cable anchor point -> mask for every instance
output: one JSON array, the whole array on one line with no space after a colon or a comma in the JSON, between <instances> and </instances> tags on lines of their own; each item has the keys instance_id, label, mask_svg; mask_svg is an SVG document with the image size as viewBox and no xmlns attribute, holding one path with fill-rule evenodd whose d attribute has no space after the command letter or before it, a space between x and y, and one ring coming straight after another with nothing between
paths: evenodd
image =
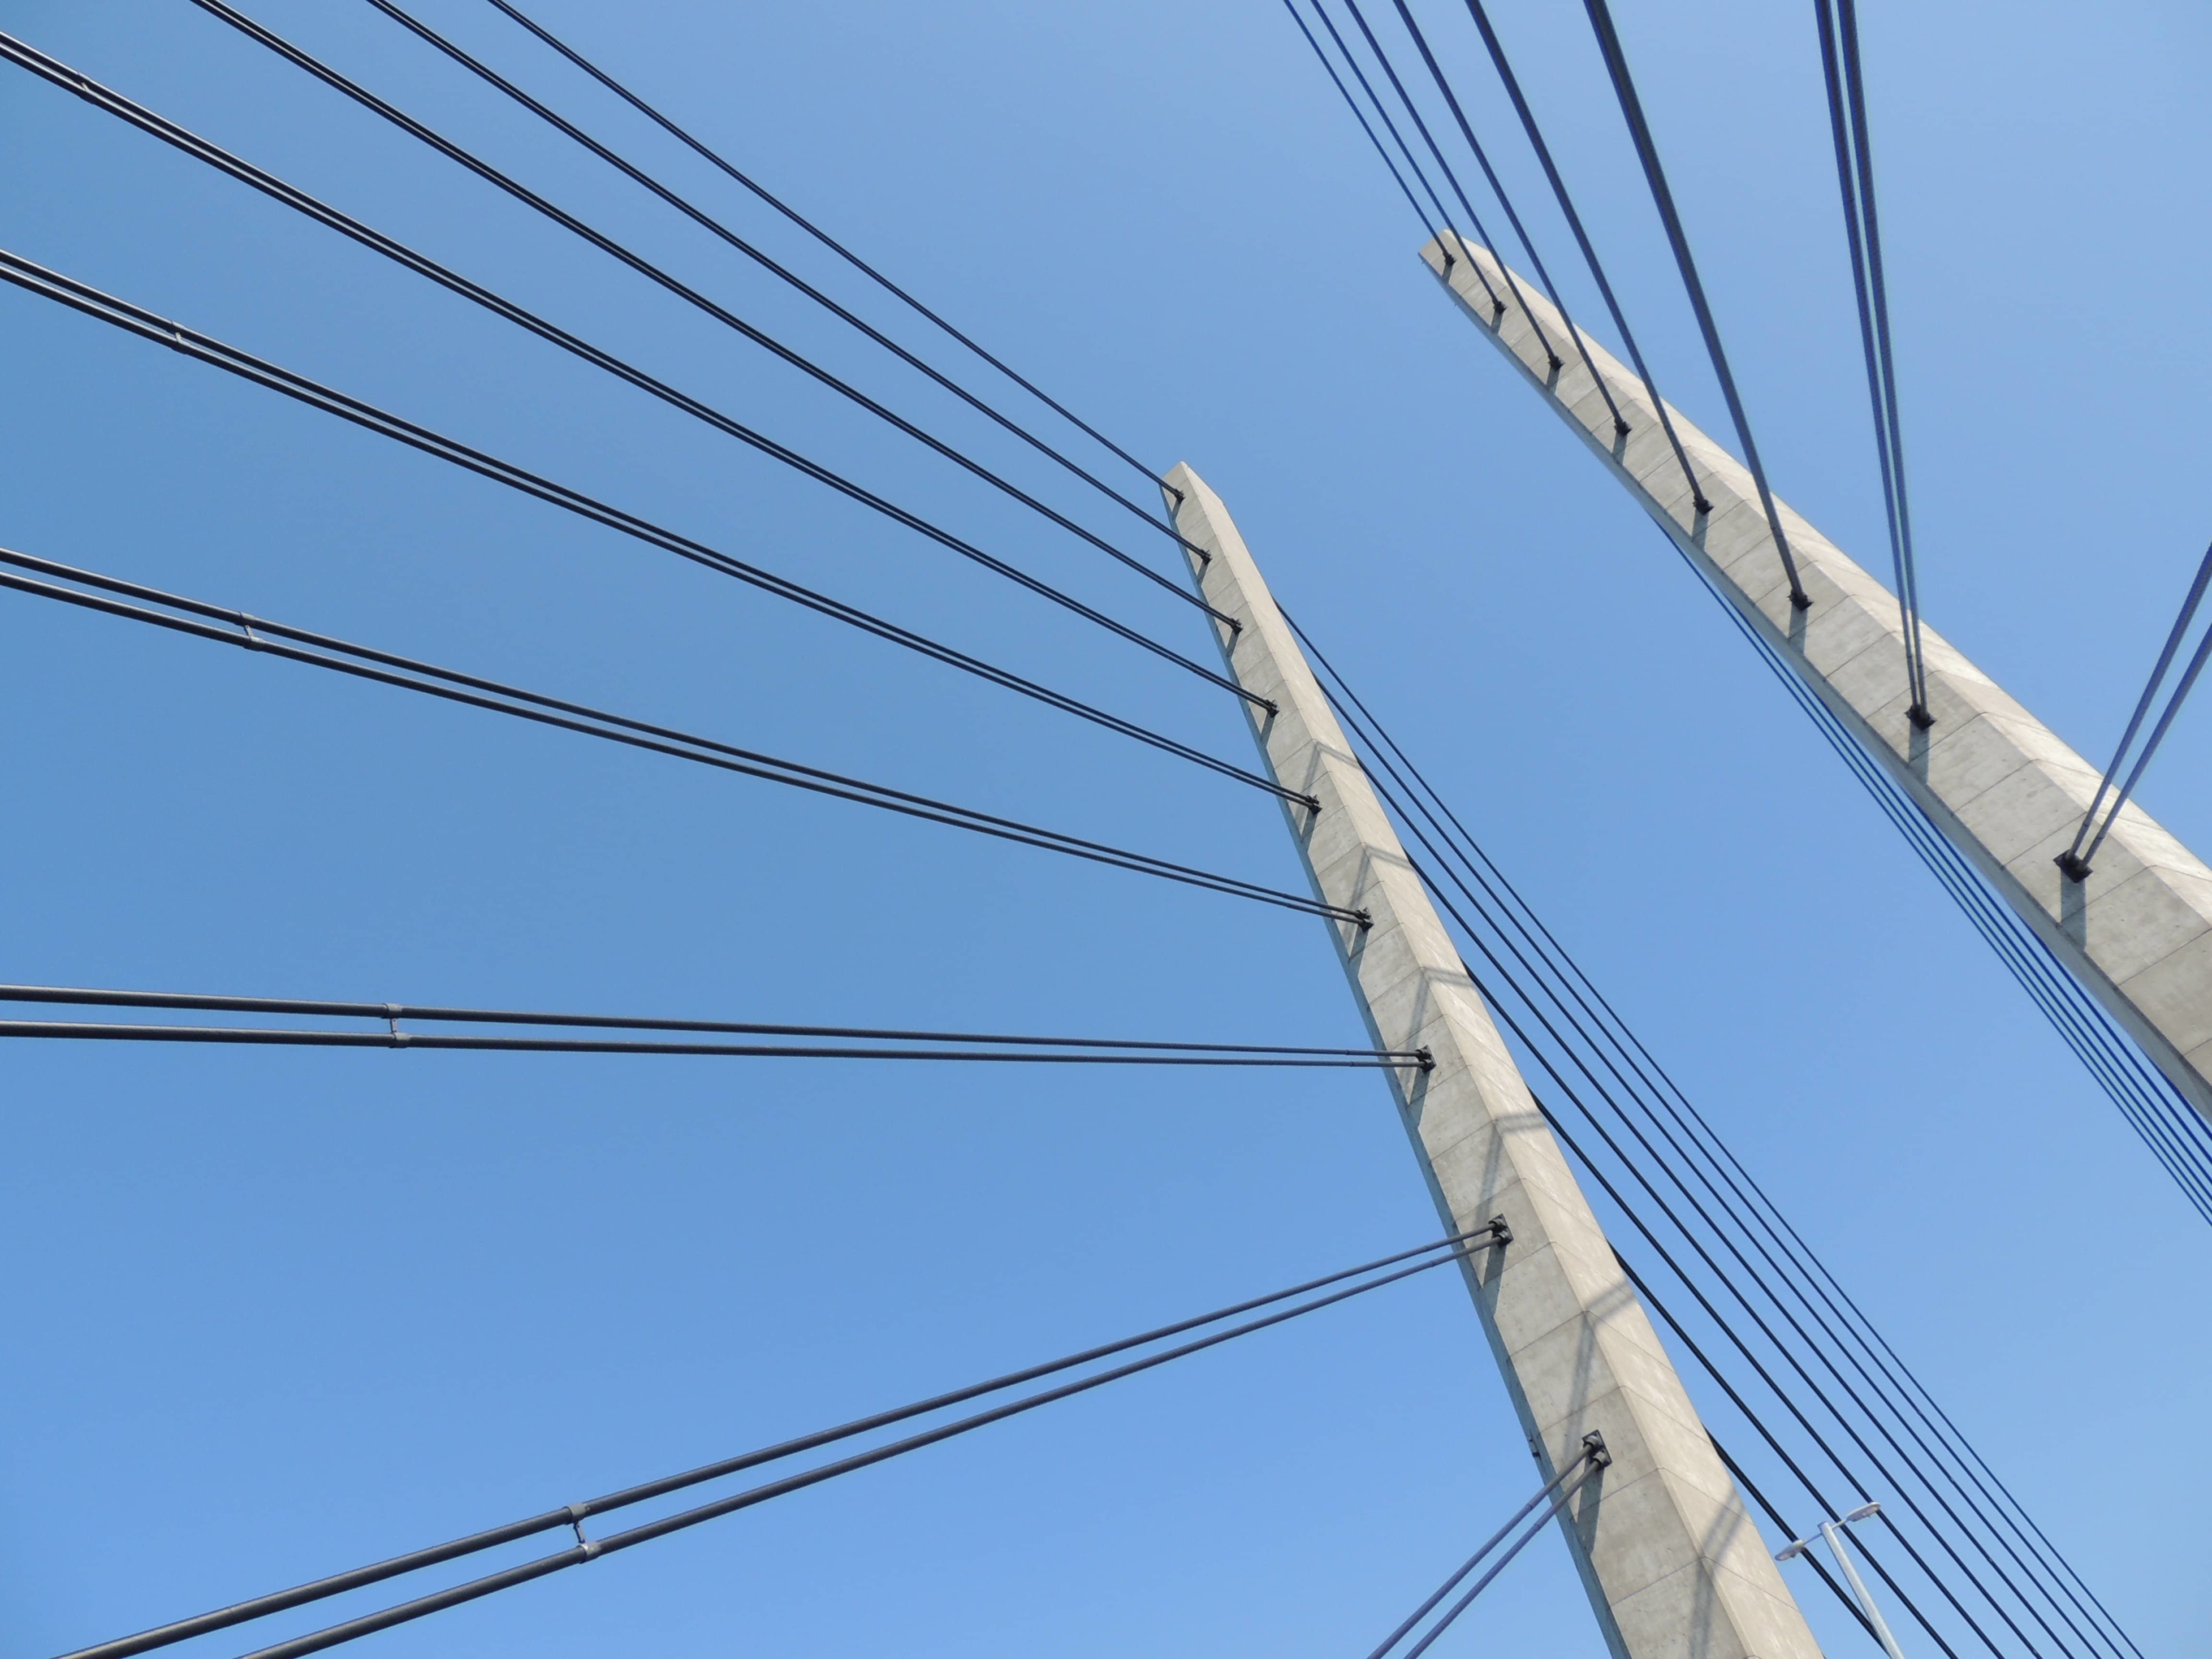
<instances>
[{"instance_id":1,"label":"cable anchor point","mask_svg":"<svg viewBox=\"0 0 2212 1659\"><path fill-rule=\"evenodd\" d=\"M2077 852L2070 849L2057 855L2052 861L2068 879L2078 884L2085 882L2093 868Z\"/></svg>"},{"instance_id":2,"label":"cable anchor point","mask_svg":"<svg viewBox=\"0 0 2212 1659\"><path fill-rule=\"evenodd\" d=\"M1916 701L1907 709L1907 718L1916 729L1924 731L1932 728L1936 722L1936 717L1922 703Z\"/></svg>"},{"instance_id":3,"label":"cable anchor point","mask_svg":"<svg viewBox=\"0 0 2212 1659\"><path fill-rule=\"evenodd\" d=\"M1595 1430L1583 1435L1584 1460L1599 1468L1608 1467L1613 1462L1602 1434Z\"/></svg>"}]
</instances>

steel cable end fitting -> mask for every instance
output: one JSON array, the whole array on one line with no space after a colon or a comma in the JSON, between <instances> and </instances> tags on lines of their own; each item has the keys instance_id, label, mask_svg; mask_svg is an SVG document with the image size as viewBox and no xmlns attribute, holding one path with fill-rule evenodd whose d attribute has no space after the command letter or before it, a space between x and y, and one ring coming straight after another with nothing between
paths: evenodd
<instances>
[{"instance_id":1,"label":"steel cable end fitting","mask_svg":"<svg viewBox=\"0 0 2212 1659\"><path fill-rule=\"evenodd\" d=\"M1585 1459L1600 1468L1610 1466L1612 1460L1601 1433L1592 1431L1583 1435L1582 1441L1585 1450Z\"/></svg>"},{"instance_id":2,"label":"steel cable end fitting","mask_svg":"<svg viewBox=\"0 0 2212 1659\"><path fill-rule=\"evenodd\" d=\"M1419 1069L1425 1073L1433 1072L1435 1068L1435 1061L1431 1049L1425 1046L1414 1050L1414 1059ZM1493 1224L1494 1230L1497 1223L1495 1217Z\"/></svg>"},{"instance_id":3,"label":"steel cable end fitting","mask_svg":"<svg viewBox=\"0 0 2212 1659\"><path fill-rule=\"evenodd\" d=\"M1372 912L1362 907L1351 912L1357 925L1362 931L1371 930L1373 924Z\"/></svg>"}]
</instances>

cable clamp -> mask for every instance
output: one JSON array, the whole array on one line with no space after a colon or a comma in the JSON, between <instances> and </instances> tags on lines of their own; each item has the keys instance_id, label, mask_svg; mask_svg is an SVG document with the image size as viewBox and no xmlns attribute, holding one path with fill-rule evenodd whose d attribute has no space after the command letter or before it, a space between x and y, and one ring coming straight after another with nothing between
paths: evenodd
<instances>
[{"instance_id":1,"label":"cable clamp","mask_svg":"<svg viewBox=\"0 0 2212 1659\"><path fill-rule=\"evenodd\" d=\"M258 650L262 648L262 642L253 631L252 620L248 613L242 611L234 612L234 617L244 636L243 642L246 648Z\"/></svg>"},{"instance_id":2,"label":"cable clamp","mask_svg":"<svg viewBox=\"0 0 2212 1659\"><path fill-rule=\"evenodd\" d=\"M390 1028L390 1046L395 1047L406 1047L411 1040L409 1035L399 1029L397 1022L403 1012L402 1005L386 1003L384 1007L384 1015Z\"/></svg>"},{"instance_id":3,"label":"cable clamp","mask_svg":"<svg viewBox=\"0 0 2212 1659\"><path fill-rule=\"evenodd\" d=\"M1599 1468L1609 1467L1613 1461L1605 1442L1603 1435L1595 1430L1583 1435L1584 1459Z\"/></svg>"},{"instance_id":4,"label":"cable clamp","mask_svg":"<svg viewBox=\"0 0 2212 1659\"><path fill-rule=\"evenodd\" d=\"M585 1560L594 1559L602 1552L603 1545L600 1542L588 1539L584 1533L582 1522L588 1512L583 1504L573 1503L568 1507L569 1522Z\"/></svg>"}]
</instances>

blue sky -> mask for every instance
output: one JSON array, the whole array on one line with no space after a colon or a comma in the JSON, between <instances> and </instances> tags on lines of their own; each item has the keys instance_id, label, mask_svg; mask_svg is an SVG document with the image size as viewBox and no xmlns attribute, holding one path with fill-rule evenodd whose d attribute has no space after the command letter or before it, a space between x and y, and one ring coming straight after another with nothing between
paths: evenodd
<instances>
[{"instance_id":1,"label":"blue sky","mask_svg":"<svg viewBox=\"0 0 2212 1659\"><path fill-rule=\"evenodd\" d=\"M1439 295L1414 256L1420 232L1275 1L744 8L556 0L537 11L1150 461L1188 461L1223 493L1278 591L1491 848L2149 1651L2181 1649L2207 1624L2196 1493L2212 1457L2190 1432L2212 1240L2072 1058L1626 499ZM9 1652L51 1653L763 1442L1404 1246L1434 1221L1379 1084L1336 1074L1016 1074L855 1065L23 1046L0 1051L0 1592ZM1357 1043L1358 1023L1313 919L921 828L0 595L5 978L41 982L927 1027ZM390 1654L1364 1652L1529 1486L1527 1461L1471 1311L1440 1275L1081 1402L378 1639ZM1292 849L1264 800L9 290L0 543L784 753L1288 887ZM2131 705L2211 526L2199 389L2212 349L2201 300L2209 27L2198 10L1869 3L1864 22L1929 620L2066 738L2101 760ZM0 240L13 250L1239 760L1247 740L1222 696L904 535L16 72L0 82ZM1185 608L918 452L174 0L0 3L0 26L1190 651L1206 647ZM1808 7L1622 1L1618 12L1777 490L1878 569L1881 518ZM595 171L368 9L266 0L254 12L1021 476L1037 467L695 232ZM1495 9L1670 396L1711 429L1722 423L1579 8ZM866 297L734 191L531 52L480 0L423 1L841 296ZM1511 1571L1452 1641L1572 1659L1602 1650L1555 1541ZM2205 711L2184 716L2141 792L2200 850L2212 840ZM1505 133L1465 26L1425 6L1490 131ZM1557 270L1569 264L1517 147L1497 147Z\"/></svg>"}]
</instances>

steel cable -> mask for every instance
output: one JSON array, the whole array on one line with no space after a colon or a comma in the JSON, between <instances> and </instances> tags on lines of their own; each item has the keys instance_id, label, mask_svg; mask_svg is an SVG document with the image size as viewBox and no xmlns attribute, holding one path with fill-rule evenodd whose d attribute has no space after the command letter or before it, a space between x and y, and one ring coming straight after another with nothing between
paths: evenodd
<instances>
[{"instance_id":1,"label":"steel cable","mask_svg":"<svg viewBox=\"0 0 2212 1659\"><path fill-rule=\"evenodd\" d=\"M1478 234L1485 244L1495 244L1432 133L1356 0L1342 0L1414 126ZM1513 272L1501 264L1500 273L1514 299L1521 307L1544 351L1550 368L1555 372L1564 364L1535 314L1531 310ZM1510 204L1505 204L1510 217L1513 215Z\"/></svg>"},{"instance_id":2,"label":"steel cable","mask_svg":"<svg viewBox=\"0 0 2212 1659\"><path fill-rule=\"evenodd\" d=\"M1475 133L1459 99L1405 0L1392 1L1462 134L1513 228L1520 244L1563 323L1611 416L1616 435L1624 437L1631 431L1605 377L1599 372L1581 330L1574 322L1558 289L1487 154Z\"/></svg>"},{"instance_id":3,"label":"steel cable","mask_svg":"<svg viewBox=\"0 0 2212 1659\"><path fill-rule=\"evenodd\" d=\"M1564 180L1481 0L1466 0L1467 7L1591 274L1642 384L1651 398L1656 417L1690 489L1694 512L1703 515L1712 511L1672 421L1668 404L1659 392Z\"/></svg>"},{"instance_id":4,"label":"steel cable","mask_svg":"<svg viewBox=\"0 0 2212 1659\"><path fill-rule=\"evenodd\" d=\"M1294 0L1284 0L1287 10L1393 178L1426 231L1433 238L1437 232L1374 128L1313 33Z\"/></svg>"},{"instance_id":5,"label":"steel cable","mask_svg":"<svg viewBox=\"0 0 2212 1659\"><path fill-rule=\"evenodd\" d=\"M1886 1390L1868 1374L1865 1366L1859 1361L1856 1354L1853 1353L1849 1346L1840 1342L1835 1327L1827 1316L1823 1314L1807 1298L1806 1292L1796 1285L1782 1264L1791 1260L1791 1245L1780 1245L1783 1253L1781 1262L1777 1261L1776 1252L1769 1250L1759 1240L1755 1234L1747 1230L1745 1236L1760 1258L1766 1265L1766 1271L1763 1272L1755 1265L1745 1260L1740 1250L1736 1249L1732 1243L1728 1243L1727 1247L1740 1266L1754 1276L1754 1282L1759 1283L1765 1291L1770 1300L1775 1300L1777 1312L1783 1314L1790 1323L1793 1329L1796 1331L1800 1338L1809 1344L1817 1356L1821 1357L1823 1364L1840 1385L1849 1391L1849 1395L1860 1411L1866 1414L1868 1421L1875 1429L1878 1433L1891 1445L1894 1452L1901 1457L1911 1459L1911 1465L1924 1485L1928 1485L1930 1494L1944 1509L1946 1513L1951 1516L1955 1522L1959 1520L1956 1512L1951 1509L1948 1501L1942 1498L1941 1491L1929 1483L1925 1471L1920 1461L1920 1458L1934 1458L1935 1454L1929 1446L1928 1441L1909 1419L1891 1392ZM1768 1278L1769 1274L1778 1275L1789 1288L1794 1298L1804 1306L1829 1343L1837 1346L1838 1350L1844 1355L1846 1362L1866 1385L1874 1389L1876 1397L1881 1401L1885 1408L1896 1417L1904 1430L1907 1436L1918 1449L1917 1455L1899 1444L1894 1433L1891 1433L1879 1416L1868 1408L1865 1400L1858 1395L1856 1387L1853 1384L1836 1370L1833 1360L1827 1357L1827 1354L1803 1328L1796 1323L1796 1316L1790 1313L1789 1308L1775 1299L1772 1286ZM1428 839L1426 834L1421 831L1419 823L1408 817L1406 806L1403 803L1392 799L1392 803L1394 809L1402 819L1406 819L1409 829L1413 830L1433 856L1440 859L1455 883L1460 889L1464 896L1477 906L1478 911L1488 917L1493 927L1499 927L1498 913L1502 909L1504 914L1513 918L1515 926L1522 933L1523 937L1529 938L1531 944L1537 951L1540 961L1544 959L1546 953L1546 945L1549 946L1549 953L1554 958L1565 954L1558 950L1555 940L1552 939L1548 932L1543 932L1541 936L1546 944L1542 945L1538 944L1535 935L1530 932L1528 925L1522 924L1510 910L1503 907L1496 893L1490 888L1488 879L1471 863L1467 863L1468 869L1483 886L1489 897L1487 904L1467 887L1466 883L1450 869L1451 861L1450 856L1438 853L1435 844ZM1357 696L1349 686L1344 684L1340 676L1336 675L1333 670L1328 664L1326 658L1317 651L1313 651L1313 654L1325 673L1329 674L1332 679L1335 680L1342 694L1334 691L1330 694L1332 702L1336 702L1347 721L1361 737L1363 746L1372 751L1380 748L1386 748L1390 753L1397 756L1400 763L1414 771L1418 778L1417 769L1411 768L1411 763L1405 760L1402 750L1377 726L1374 726L1371 715L1366 709L1365 705L1358 702ZM2070 1574L2077 1583L2079 1575L2071 1575L2071 1569L2065 1567L2062 1558L2054 1577L2054 1569L2046 1562L2043 1562L2039 1555L2038 1560L2042 1567L2042 1576L2038 1576L2036 1569L2022 1560L2018 1551L2012 1548L2010 1541L2004 1536L2002 1532L1993 1532L1992 1535L1996 1541L1999 1547L2012 1561L2014 1567L2028 1573L2046 1601L2050 1602L2055 1611L2058 1612L2062 1621L2067 1624L2073 1630L2077 1638L2081 1638L2082 1633L2070 1614L2064 1608L2057 1605L2057 1597L2053 1595L2050 1584L2045 1582L2046 1578L2050 1578L2060 1586L2060 1593L2068 1597L2075 1609L2080 1611L2094 1623L2094 1616L2088 1613L2087 1609L2083 1607L2078 1597L2074 1597L2066 1584L2066 1576ZM1713 1187L1711 1179L1706 1175L1701 1169L1697 1169L1694 1160L1688 1160L1683 1151L1681 1143L1658 1117L1653 1116L1651 1120L1675 1155L1675 1159L1687 1162L1696 1173L1700 1182L1721 1206L1724 1211L1734 1217L1738 1225L1741 1228L1745 1224L1738 1207L1738 1204L1745 1204L1740 1188L1737 1187L1732 1178L1728 1177L1725 1168L1721 1169L1723 1179L1728 1185L1730 1192L1734 1193L1737 1202L1732 1203L1729 1198L1724 1195ZM1591 1042L1586 1021L1597 1025L1600 1030L1605 1029L1602 1021L1597 1020L1589 1003L1580 996L1580 993L1575 992L1571 980L1566 979L1554 958L1550 963L1554 975L1559 977L1563 987L1573 997L1580 1011L1579 1014L1576 1008L1568 1007L1561 1000L1558 992L1551 990L1548 986L1545 987L1545 992L1548 1000L1565 1014L1569 1021L1580 1028L1586 1042ZM1555 1027L1551 1027L1549 1021L1546 1019L1545 1023L1548 1033L1557 1040L1560 1040L1562 1048L1571 1056L1579 1070L1597 1087L1600 1090L1604 1097L1618 1114L1621 1109L1618 1100L1615 1096L1611 1087L1608 1085L1590 1071L1588 1065L1571 1046L1565 1044ZM1612 1064L1609 1057L1605 1054L1603 1048L1593 1045L1593 1051L1605 1068L1611 1076L1615 1084L1626 1091L1628 1097L1637 1102L1639 1108L1648 1115L1651 1114L1651 1107L1640 1097L1636 1090L1621 1073L1619 1068ZM1646 1158L1637 1160L1635 1166L1640 1168L1648 1163L1657 1162L1660 1167L1669 1171L1671 1178L1679 1187L1682 1185L1679 1173L1673 1173L1675 1166L1662 1154L1642 1135L1640 1131L1635 1131L1649 1155ZM1535 973L1534 967L1510 936L1501 929L1500 935L1501 941L1519 964L1522 974L1535 974L1536 983L1543 985L1542 975ZM1494 967L1508 973L1510 982L1513 984L1517 995L1521 997L1524 1004L1541 1017L1541 1010L1535 1008L1534 1004L1529 1001L1529 995L1525 983L1519 977L1511 976L1510 971L1503 969L1503 964L1497 963L1497 959L1494 956L1491 957ZM1448 847L1452 843L1452 831L1437 822L1437 813L1422 803L1420 809L1444 837ZM1675 1119L1677 1127L1681 1128L1685 1134L1690 1134L1688 1125L1683 1120L1680 1112L1675 1112L1664 1094L1661 1093L1655 1096ZM1618 1039L1611 1039L1614 1046L1619 1050L1632 1069L1637 1070L1648 1086L1650 1086L1649 1076L1639 1068L1627 1048L1622 1046ZM1984 1560L1989 1561L1993 1570L2005 1573L2005 1569L1991 1557L1987 1547L1977 1538L1974 1541L1974 1547L1977 1554L1980 1554ZM1967 1496L1970 1503L1974 1501L1970 1494L1966 1494L1963 1487L1960 1485L1958 1479L1941 1460L1937 1459L1937 1467L1942 1470L1945 1478L1954 1488L1961 1491L1962 1495ZM2027 1539L2016 1522L2012 1522L2008 1514L2006 1519L2008 1527L2014 1536L2019 1537L2022 1542L2026 1545L2031 1554L2036 1553L2036 1546ZM1377 754L1377 760L1392 779L1398 779L1402 787L1402 779L1399 778L1398 771L1387 754ZM2032 1602L2024 1603L2029 1609L2031 1617L2049 1632L2049 1622L2043 1618L2039 1610L2036 1609ZM1992 1503L1995 1502L1986 1490L1973 1474L1971 1469L1967 1470L1969 1482L1975 1485L1981 1492L1983 1499ZM1965 1459L1961 1459L1956 1447L1947 1445L1945 1448L1954 1461L1957 1461L1961 1468L1967 1468ZM1936 1429L1932 1422L1929 1421L1925 1411L1919 1414L1922 1423L1929 1428L1930 1432L1941 1438L1941 1431ZM1819 1290L1819 1287L1815 1284L1815 1289L1826 1301L1831 1313L1836 1313L1835 1306L1832 1299L1827 1299L1826 1293ZM1873 1358L1878 1370L1884 1369L1884 1363L1879 1355L1875 1354L1870 1347L1867 1351L1870 1357ZM1454 818L1450 820L1452 829L1457 830L1460 837L1465 837L1465 832L1463 825L1459 825ZM1421 779L1421 789L1433 797L1435 791L1427 784L1425 779ZM1802 1251L1802 1243L1792 1233L1789 1236L1797 1250ZM1686 1187L1682 1187L1685 1196L1695 1202L1699 1202L1694 1193L1689 1192ZM1449 896L1439 891L1438 895L1440 901L1449 904ZM1459 920L1464 929L1467 925L1464 916L1457 916L1455 912L1455 919ZM1705 1128L1707 1136L1711 1134L1709 1125L1704 1125L1700 1118L1698 1122ZM1345 707L1345 698L1350 700L1357 712ZM1537 929L1541 930L1541 921L1534 918L1531 912L1531 919ZM1313 650L1310 639L1301 632L1300 636L1301 639L1306 639L1309 650ZM1892 1376L1890 1380L1892 1389L1901 1388ZM1369 735L1366 726L1372 726L1376 736ZM1388 790L1378 785L1386 798L1391 798ZM1449 808L1444 805L1440 798L1437 804L1448 814ZM1471 936L1474 943L1480 946L1481 942L1478 936ZM1705 1214L1708 1227L1713 1225L1710 1215ZM1525 901L1518 901L1518 894L1515 894L1516 900L1525 909ZM2048 1549L2048 1540L2044 1540L2044 1548ZM1465 854L1460 854L1461 861L1465 861ZM1628 1123L1628 1127L1633 1131L1635 1126L1631 1123ZM1774 1230L1770 1224L1766 1230L1770 1233ZM1470 845L1473 844L1471 837L1466 837ZM1618 1014L1611 1016L1618 1024ZM2018 1586L2013 1586L2014 1592L2018 1594ZM1952 1426L1952 1433L1955 1436L1955 1428ZM1476 847L1475 851L1479 856L1479 848ZM1486 947L1483 947L1485 955L1489 954ZM1580 969L1572 969L1573 973L1580 974ZM2006 1581L2010 1583L2009 1574L2005 1574ZM1863 1337L1860 1340L1861 1346L1865 1345ZM1694 1108L1688 1108L1694 1116ZM1700 1201L1700 1213L1704 1213ZM1525 1042L1526 1034L1521 1033ZM1726 1242L1726 1234L1720 1235ZM1415 796L1414 799L1419 803L1419 797ZM1630 1040L1633 1041L1632 1033L1630 1033ZM1971 1447L1967 1451L1971 1456ZM1948 1427L1948 1419L1944 1421ZM1708 1151L1707 1155L1710 1158L1711 1154ZM2039 1531L2036 1535L2040 1538ZM1687 1100L1683 1105L1688 1106ZM1594 986L1592 989L1594 995ZM1778 1246L1780 1242L1777 1236ZM1624 1122L1628 1122L1624 1117ZM1694 1141L1697 1138L1693 1136Z\"/></svg>"},{"instance_id":6,"label":"steel cable","mask_svg":"<svg viewBox=\"0 0 2212 1659\"><path fill-rule=\"evenodd\" d=\"M2094 857L2201 673L2212 650L2212 629L2201 640L2152 732L2086 850L2082 845L2105 798L2194 618L2212 577L2212 545L2209 547L2127 726L2069 848L2055 861L2064 874L2077 883L2086 880Z\"/></svg>"},{"instance_id":7,"label":"steel cable","mask_svg":"<svg viewBox=\"0 0 2212 1659\"><path fill-rule=\"evenodd\" d=\"M1148 744L1199 760L1201 753L1128 721L766 570L308 378L1 249L0 279L74 308L85 315L329 413L547 503L1007 689ZM1279 795L1276 785L1209 757L1200 763ZM1272 707L1234 683L1200 667L1199 674L1273 713Z\"/></svg>"},{"instance_id":8,"label":"steel cable","mask_svg":"<svg viewBox=\"0 0 2212 1659\"><path fill-rule=\"evenodd\" d=\"M65 574L73 580L150 600L168 613L0 571L0 587L393 687L927 822L1363 927L1365 913L1328 906L1315 899L936 799L336 639L0 549L0 562ZM219 627L204 617L224 617L232 626ZM312 642L313 650L284 641Z\"/></svg>"},{"instance_id":9,"label":"steel cable","mask_svg":"<svg viewBox=\"0 0 2212 1659\"><path fill-rule=\"evenodd\" d=\"M1826 92L1874 425L1898 603L1910 696L1909 717L1923 730L1936 722L1928 696L1915 561L1883 261L1853 0L1815 0Z\"/></svg>"},{"instance_id":10,"label":"steel cable","mask_svg":"<svg viewBox=\"0 0 2212 1659\"><path fill-rule=\"evenodd\" d=\"M388 0L367 0L370 4L677 211L1005 430L1128 511L1151 528L1181 539L1137 502L1120 492L884 334L729 228L417 19ZM1187 593L1170 579L1125 557L1135 569L1187 600ZM1041 503L1020 496L1033 511L1046 512ZM1075 527L1047 512L1066 528Z\"/></svg>"},{"instance_id":11,"label":"steel cable","mask_svg":"<svg viewBox=\"0 0 2212 1659\"><path fill-rule=\"evenodd\" d=\"M63 1659L124 1659L546 1532L571 1527L580 1540L576 1548L259 1650L250 1659L291 1659L419 1618L890 1459L1278 1325L1497 1246L1496 1230L1485 1226L1282 1290L825 1430L254 1599L63 1656ZM583 1541L583 1521L883 1428L1348 1281L1363 1281L1253 1320L840 1459L588 1542Z\"/></svg>"},{"instance_id":12,"label":"steel cable","mask_svg":"<svg viewBox=\"0 0 2212 1659\"><path fill-rule=\"evenodd\" d=\"M1224 685L1224 677L1161 643L702 402L305 193L19 40L0 32L0 56L391 260L927 538L1211 683Z\"/></svg>"},{"instance_id":13,"label":"steel cable","mask_svg":"<svg viewBox=\"0 0 2212 1659\"><path fill-rule=\"evenodd\" d=\"M1788 581L1793 606L1802 611L1812 604L1802 586L1720 337L1605 0L1584 0L1607 70L1662 221L1755 484L1765 519Z\"/></svg>"},{"instance_id":14,"label":"steel cable","mask_svg":"<svg viewBox=\"0 0 2212 1659\"><path fill-rule=\"evenodd\" d=\"M723 173L765 204L982 360L1151 481L1158 483L1151 467L1031 382L871 264L866 262L607 73L505 0L486 1L546 46ZM1140 504L1134 504L1147 523L1181 541L1173 526L1160 524Z\"/></svg>"},{"instance_id":15,"label":"steel cable","mask_svg":"<svg viewBox=\"0 0 2212 1659\"><path fill-rule=\"evenodd\" d=\"M969 473L1188 603L1192 596L1179 585L1019 487L784 345L711 299L400 111L220 0L191 0L195 4L565 229Z\"/></svg>"}]
</instances>

